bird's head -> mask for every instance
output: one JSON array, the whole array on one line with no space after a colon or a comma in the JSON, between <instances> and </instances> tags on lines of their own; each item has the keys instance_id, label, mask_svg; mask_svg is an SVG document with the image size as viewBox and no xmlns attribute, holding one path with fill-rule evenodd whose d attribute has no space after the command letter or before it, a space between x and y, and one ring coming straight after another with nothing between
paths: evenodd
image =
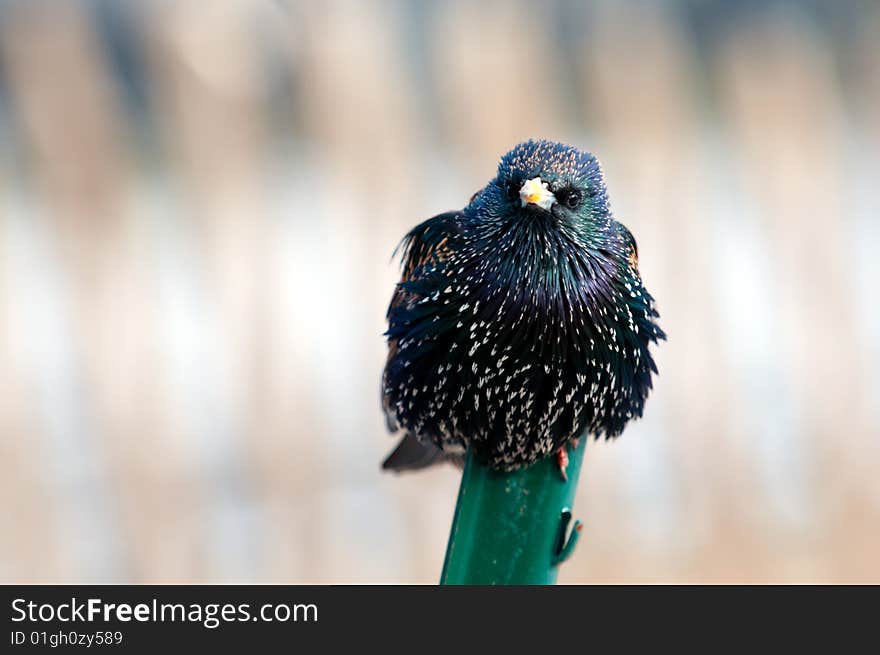
<instances>
[{"instance_id":1,"label":"bird's head","mask_svg":"<svg viewBox=\"0 0 880 655\"><path fill-rule=\"evenodd\" d=\"M565 228L579 232L590 231L606 224L610 219L606 191L601 169L597 159L591 154L563 144L544 140L531 140L518 145L500 159L497 175L475 198L492 216L505 221L530 221L544 226L548 229Z\"/></svg>"}]
</instances>

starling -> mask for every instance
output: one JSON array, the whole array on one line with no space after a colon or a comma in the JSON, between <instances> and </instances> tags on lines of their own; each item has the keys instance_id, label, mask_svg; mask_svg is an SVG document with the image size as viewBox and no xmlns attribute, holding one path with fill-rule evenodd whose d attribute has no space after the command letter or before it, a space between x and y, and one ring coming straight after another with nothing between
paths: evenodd
<instances>
[{"instance_id":1,"label":"starling","mask_svg":"<svg viewBox=\"0 0 880 655\"><path fill-rule=\"evenodd\" d=\"M659 314L639 275L637 245L630 231L612 217L600 164L592 154L553 141L531 140L518 145L500 160L496 177L474 195L463 210L436 215L412 229L401 242L403 272L388 309L388 355L382 383L384 409L390 430L403 430L403 439L382 466L395 471L418 469L442 461L459 461L468 447L489 467L508 472L556 453L564 474L567 444L585 433L610 438L620 434L629 420L640 416L657 370L648 345L666 337L655 321Z\"/></svg>"}]
</instances>

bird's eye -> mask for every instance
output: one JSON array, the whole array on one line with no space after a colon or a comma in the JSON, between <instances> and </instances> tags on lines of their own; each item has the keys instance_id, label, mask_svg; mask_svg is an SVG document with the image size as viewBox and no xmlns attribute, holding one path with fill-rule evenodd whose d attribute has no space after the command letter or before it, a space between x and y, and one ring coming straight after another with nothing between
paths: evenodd
<instances>
[{"instance_id":1,"label":"bird's eye","mask_svg":"<svg viewBox=\"0 0 880 655\"><path fill-rule=\"evenodd\" d=\"M569 209L575 209L580 205L582 198L581 192L575 189L568 188L559 190L556 195L558 201Z\"/></svg>"},{"instance_id":2,"label":"bird's eye","mask_svg":"<svg viewBox=\"0 0 880 655\"><path fill-rule=\"evenodd\" d=\"M520 186L517 182L513 181L509 181L505 186L505 190L506 196L509 200L516 200L519 196Z\"/></svg>"}]
</instances>

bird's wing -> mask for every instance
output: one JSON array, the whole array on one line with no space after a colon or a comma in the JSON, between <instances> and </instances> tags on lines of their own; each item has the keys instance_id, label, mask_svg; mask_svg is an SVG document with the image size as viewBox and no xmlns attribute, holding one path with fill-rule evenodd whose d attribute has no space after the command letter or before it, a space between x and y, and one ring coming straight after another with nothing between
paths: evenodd
<instances>
[{"instance_id":1,"label":"bird's wing","mask_svg":"<svg viewBox=\"0 0 880 655\"><path fill-rule=\"evenodd\" d=\"M442 265L451 252L450 240L458 233L457 220L459 212L450 212L435 216L416 226L403 239L395 252L401 252L402 268L402 277L395 290L388 308L389 325L393 325L395 312L405 312L408 305L418 296L412 289L412 285L419 285ZM383 463L383 468L396 471L415 470L446 461L459 462L462 455L447 454L433 444L420 441L410 434L406 434L396 448ZM390 399L387 394L383 401L388 429L394 433L398 428ZM397 354L397 338L391 337L388 341L388 352L385 375L388 376L388 367Z\"/></svg>"},{"instance_id":2,"label":"bird's wing","mask_svg":"<svg viewBox=\"0 0 880 655\"><path fill-rule=\"evenodd\" d=\"M413 292L407 288L408 284L423 277L428 269L434 269L448 257L450 252L449 239L458 233L457 220L460 212L448 212L433 217L414 227L402 240L394 252L401 252L402 276L393 293L386 315L390 325L393 319L392 315L395 309L410 302L414 297ZM385 365L392 360L397 352L397 338L390 338L388 342L388 356ZM395 429L389 415L389 427L392 431Z\"/></svg>"},{"instance_id":3,"label":"bird's wing","mask_svg":"<svg viewBox=\"0 0 880 655\"><path fill-rule=\"evenodd\" d=\"M403 303L410 295L405 288L406 283L418 278L430 267L434 267L443 262L449 254L449 239L458 233L457 219L460 212L448 212L433 217L414 227L403 239L394 252L401 252L402 270L402 277L396 288L388 310L389 317L393 308Z\"/></svg>"},{"instance_id":4,"label":"bird's wing","mask_svg":"<svg viewBox=\"0 0 880 655\"><path fill-rule=\"evenodd\" d=\"M627 251L627 258L634 271L638 272L638 247L635 238L629 229L621 223L614 221L616 222L623 237Z\"/></svg>"}]
</instances>

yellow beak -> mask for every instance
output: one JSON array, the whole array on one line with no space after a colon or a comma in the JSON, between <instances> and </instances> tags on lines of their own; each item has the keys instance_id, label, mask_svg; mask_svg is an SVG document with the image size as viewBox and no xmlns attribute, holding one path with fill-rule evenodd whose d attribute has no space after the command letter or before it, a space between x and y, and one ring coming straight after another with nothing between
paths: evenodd
<instances>
[{"instance_id":1,"label":"yellow beak","mask_svg":"<svg viewBox=\"0 0 880 655\"><path fill-rule=\"evenodd\" d=\"M523 207L529 204L534 204L548 211L556 200L554 194L549 191L548 184L542 181L540 177L536 177L526 181L522 186L520 190L520 198Z\"/></svg>"}]
</instances>

